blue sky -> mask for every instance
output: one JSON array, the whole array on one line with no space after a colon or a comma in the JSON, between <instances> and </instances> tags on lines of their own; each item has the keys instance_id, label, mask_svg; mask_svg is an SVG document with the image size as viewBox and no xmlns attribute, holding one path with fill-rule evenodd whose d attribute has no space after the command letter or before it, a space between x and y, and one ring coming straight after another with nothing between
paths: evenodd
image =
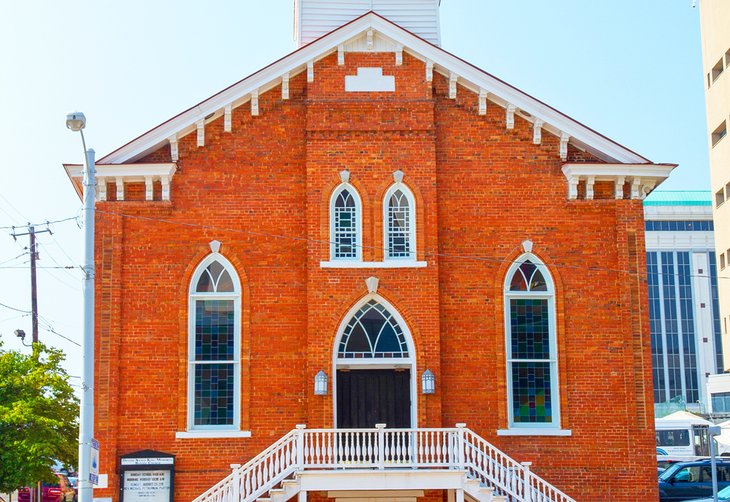
<instances>
[{"instance_id":1,"label":"blue sky","mask_svg":"<svg viewBox=\"0 0 730 502\"><path fill-rule=\"evenodd\" d=\"M64 129L65 113L79 109L87 115L87 141L99 157L185 109L295 49L293 38L293 0L241 1L140 1L114 2L83 0L6 3L0 21L0 108L7 119L0 121L3 164L0 168L0 227L67 218L80 214L80 202L60 164L83 161L79 136ZM681 164L661 189L709 189L709 179L698 10L691 8L691 0L441 0L441 46L654 161ZM77 266L73 269L43 268L38 271L39 305L44 327L80 342L82 325L81 274L83 231L72 221L53 225L54 235L40 234L40 267ZM0 303L22 310L31 309L25 237L14 243L7 228L0 230ZM21 347L12 331L20 327L30 334L30 316L0 306L0 338L7 348ZM43 328L40 339L68 351L70 373L80 375L80 348Z\"/></svg>"}]
</instances>

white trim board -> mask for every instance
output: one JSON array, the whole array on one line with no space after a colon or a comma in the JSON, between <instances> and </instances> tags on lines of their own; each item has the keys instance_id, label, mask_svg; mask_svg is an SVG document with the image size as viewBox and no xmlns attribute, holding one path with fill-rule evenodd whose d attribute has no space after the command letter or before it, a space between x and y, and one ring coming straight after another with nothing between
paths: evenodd
<instances>
[{"instance_id":1,"label":"white trim board","mask_svg":"<svg viewBox=\"0 0 730 502\"><path fill-rule=\"evenodd\" d=\"M576 146L587 151L608 162L639 164L651 163L648 159L613 141L540 101L482 70L407 31L373 12L369 12L295 51L194 106L154 128L100 159L99 164L115 164L133 162L164 145L172 137L179 137L193 131L197 122L214 120L221 116L228 105L239 106L248 101L254 93L258 95L280 84L286 74L290 78L307 69L308 65L325 57L346 43L373 30L392 40L406 52L430 65L439 73L447 76L456 75L461 86L476 93L486 92L490 100L501 106L513 105L526 120L537 119L543 122L543 128L553 134L570 136L570 141Z\"/></svg>"}]
</instances>

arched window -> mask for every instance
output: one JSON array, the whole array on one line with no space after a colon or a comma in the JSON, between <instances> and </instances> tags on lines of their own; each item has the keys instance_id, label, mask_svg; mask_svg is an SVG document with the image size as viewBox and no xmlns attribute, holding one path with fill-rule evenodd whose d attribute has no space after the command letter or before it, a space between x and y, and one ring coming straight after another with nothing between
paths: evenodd
<instances>
[{"instance_id":1,"label":"arched window","mask_svg":"<svg viewBox=\"0 0 730 502\"><path fill-rule=\"evenodd\" d=\"M525 254L515 261L507 275L505 283L505 318L509 422L510 428L531 427L560 428L555 317L554 287L548 270L534 255Z\"/></svg>"},{"instance_id":2,"label":"arched window","mask_svg":"<svg viewBox=\"0 0 730 502\"><path fill-rule=\"evenodd\" d=\"M375 300L369 300L352 317L344 329L338 348L338 358L345 359L408 358L409 354L406 337L398 322L387 308Z\"/></svg>"},{"instance_id":3,"label":"arched window","mask_svg":"<svg viewBox=\"0 0 730 502\"><path fill-rule=\"evenodd\" d=\"M362 246L361 237L361 204L359 196L353 186L348 183L342 183L333 193L330 206L330 252L331 260L360 260L362 255L361 250Z\"/></svg>"},{"instance_id":4,"label":"arched window","mask_svg":"<svg viewBox=\"0 0 730 502\"><path fill-rule=\"evenodd\" d=\"M402 183L395 183L386 193L384 199L384 233L385 259L405 259L416 260L415 218L415 202L411 191Z\"/></svg>"},{"instance_id":5,"label":"arched window","mask_svg":"<svg viewBox=\"0 0 730 502\"><path fill-rule=\"evenodd\" d=\"M233 267L221 254L213 253L200 263L192 278L189 295L188 391L188 430L214 430L218 429L237 430L240 426L240 328L241 324L240 281Z\"/></svg>"}]
</instances>

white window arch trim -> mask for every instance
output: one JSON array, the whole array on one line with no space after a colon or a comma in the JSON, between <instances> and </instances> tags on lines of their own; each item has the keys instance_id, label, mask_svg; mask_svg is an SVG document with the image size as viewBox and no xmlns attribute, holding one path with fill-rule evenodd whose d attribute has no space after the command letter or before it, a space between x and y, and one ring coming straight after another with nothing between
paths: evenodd
<instances>
[{"instance_id":1,"label":"white window arch trim","mask_svg":"<svg viewBox=\"0 0 730 502\"><path fill-rule=\"evenodd\" d=\"M250 436L250 432L240 431L241 415L241 320L242 313L241 304L241 282L235 268L221 253L211 253L200 262L191 279L188 291L188 337L187 378L187 427L188 433L177 433L177 438L194 437L222 437L237 436L246 437ZM219 425L195 425L194 421L195 413L195 365L203 363L221 363L221 361L195 361L195 353L196 301L205 299L226 300L232 300L234 312L233 345L234 349L232 362L233 370L233 419L231 424ZM230 276L233 284L233 292L195 292L198 282L209 265L216 261L221 264ZM240 434L230 434L236 432Z\"/></svg>"},{"instance_id":2,"label":"white window arch trim","mask_svg":"<svg viewBox=\"0 0 730 502\"><path fill-rule=\"evenodd\" d=\"M350 182L343 182L332 192L329 205L329 221L330 261L343 262L361 262L363 245L362 240L362 221L363 215L361 198L357 189ZM337 257L337 239L336 216L335 205L338 197L344 190L348 190L353 198L355 203L356 218L355 225L355 257Z\"/></svg>"},{"instance_id":3,"label":"white window arch trim","mask_svg":"<svg viewBox=\"0 0 730 502\"><path fill-rule=\"evenodd\" d=\"M377 293L369 293L362 298L347 312L339 326L334 341L332 351L332 386L333 398L332 402L333 424L337 425L337 369L381 369L406 368L410 370L411 416L411 427L417 427L418 415L418 385L420 381L416 372L416 352L411 332L405 320L393 305ZM366 359L350 359L338 357L340 343L349 322L365 304L372 300L376 301L386 308L401 328L405 338L408 351L408 358Z\"/></svg>"},{"instance_id":4,"label":"white window arch trim","mask_svg":"<svg viewBox=\"0 0 730 502\"><path fill-rule=\"evenodd\" d=\"M384 260L416 261L417 255L416 226L416 206L414 194L404 182L395 182L386 192L383 198L383 212L382 216L383 228L383 238ZM391 231L390 224L390 200L393 194L399 190L403 193L408 203L409 212L407 221L408 227L408 239L409 247L408 256L392 256L390 246L390 235Z\"/></svg>"},{"instance_id":5,"label":"white window arch trim","mask_svg":"<svg viewBox=\"0 0 730 502\"><path fill-rule=\"evenodd\" d=\"M524 253L514 260L507 273L503 284L505 345L506 363L508 426L508 430L497 430L498 435L552 435L569 436L573 432L561 428L560 390L558 364L558 353L555 290L553 279L547 266L535 255L531 253ZM513 389L512 362L550 362L550 377L551 409L552 421L532 423L522 422L515 422L513 406ZM518 298L547 300L547 307L549 338L549 359L512 359L511 305L511 300ZM521 265L528 260L533 263L541 273L545 281L546 291L511 291L510 287L513 276L518 273Z\"/></svg>"}]
</instances>

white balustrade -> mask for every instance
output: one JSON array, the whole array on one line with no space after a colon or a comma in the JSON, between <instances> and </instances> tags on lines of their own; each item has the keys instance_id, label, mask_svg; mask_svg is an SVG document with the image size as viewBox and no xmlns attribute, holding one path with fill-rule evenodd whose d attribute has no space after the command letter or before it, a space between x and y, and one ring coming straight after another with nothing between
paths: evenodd
<instances>
[{"instance_id":1,"label":"white balustrade","mask_svg":"<svg viewBox=\"0 0 730 502\"><path fill-rule=\"evenodd\" d=\"M379 470L397 468L463 470L469 478L480 480L481 485L493 488L496 495L504 495L510 500L532 502L575 502L571 498L531 472L529 463L520 464L460 424L455 428L386 429L382 423L373 429L309 429L299 426L244 465L234 469L230 475L195 500L195 502L253 502L296 472L312 469L327 470L368 469Z\"/></svg>"}]
</instances>

